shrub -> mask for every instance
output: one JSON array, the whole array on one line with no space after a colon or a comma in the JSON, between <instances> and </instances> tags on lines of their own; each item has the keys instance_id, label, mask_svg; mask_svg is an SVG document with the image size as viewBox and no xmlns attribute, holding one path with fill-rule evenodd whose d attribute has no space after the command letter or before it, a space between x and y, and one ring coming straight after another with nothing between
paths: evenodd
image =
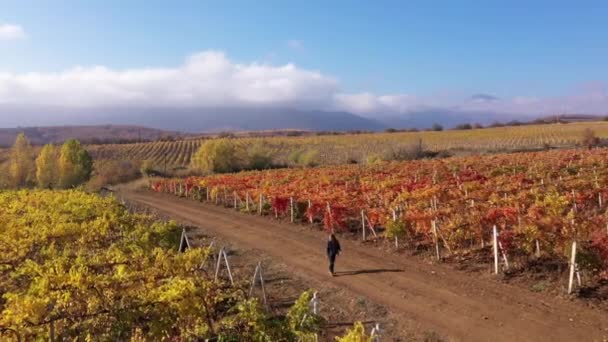
<instances>
[{"instance_id":1,"label":"shrub","mask_svg":"<svg viewBox=\"0 0 608 342\"><path fill-rule=\"evenodd\" d=\"M592 129L588 128L586 128L583 132L582 137L582 141L581 141L583 145L584 146L590 149L598 145L600 141L601 140L597 137L596 137L595 133Z\"/></svg>"},{"instance_id":2,"label":"shrub","mask_svg":"<svg viewBox=\"0 0 608 342\"><path fill-rule=\"evenodd\" d=\"M155 165L154 164L151 160L144 160L141 165L140 169L140 173L144 176L146 176L146 177L155 175L159 173L156 169Z\"/></svg>"},{"instance_id":3,"label":"shrub","mask_svg":"<svg viewBox=\"0 0 608 342\"><path fill-rule=\"evenodd\" d=\"M454 127L455 130L469 130L473 128L473 126L472 125L468 123L463 123L465 124L460 124Z\"/></svg>"},{"instance_id":4,"label":"shrub","mask_svg":"<svg viewBox=\"0 0 608 342\"><path fill-rule=\"evenodd\" d=\"M289 155L289 160L291 163L299 166L312 167L319 165L320 161L319 152L315 149L310 149L306 150L297 150L293 152Z\"/></svg>"},{"instance_id":5,"label":"shrub","mask_svg":"<svg viewBox=\"0 0 608 342\"><path fill-rule=\"evenodd\" d=\"M192 167L199 172L208 173L221 173L234 172L241 169L242 162L239 157L239 151L236 143L234 140L226 139L215 139L204 142L198 150L192 157Z\"/></svg>"},{"instance_id":6,"label":"shrub","mask_svg":"<svg viewBox=\"0 0 608 342\"><path fill-rule=\"evenodd\" d=\"M248 149L246 153L246 168L250 170L260 170L269 169L274 167L273 160L274 151L270 147L267 143L260 141L255 141Z\"/></svg>"},{"instance_id":7,"label":"shrub","mask_svg":"<svg viewBox=\"0 0 608 342\"><path fill-rule=\"evenodd\" d=\"M366 157L366 164L371 165L380 163L384 161L383 157L377 154L371 154Z\"/></svg>"}]
</instances>

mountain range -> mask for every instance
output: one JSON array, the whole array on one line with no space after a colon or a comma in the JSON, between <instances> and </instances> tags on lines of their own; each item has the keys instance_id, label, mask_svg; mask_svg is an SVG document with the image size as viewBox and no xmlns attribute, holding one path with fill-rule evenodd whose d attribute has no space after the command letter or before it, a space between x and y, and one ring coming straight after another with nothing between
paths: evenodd
<instances>
[{"instance_id":1,"label":"mountain range","mask_svg":"<svg viewBox=\"0 0 608 342\"><path fill-rule=\"evenodd\" d=\"M158 129L191 133L290 129L321 131L348 131L355 130L378 131L390 128L430 128L435 122L447 128L464 123L474 123L488 124L494 121L501 121L517 119L512 115L492 113L469 112L441 109L429 109L403 114L387 114L379 113L372 116L362 116L342 111L329 111L281 108L207 108L117 107L95 108L25 107L4 107L0 108L0 127L20 127L104 125L110 124L115 125L142 126Z\"/></svg>"}]
</instances>

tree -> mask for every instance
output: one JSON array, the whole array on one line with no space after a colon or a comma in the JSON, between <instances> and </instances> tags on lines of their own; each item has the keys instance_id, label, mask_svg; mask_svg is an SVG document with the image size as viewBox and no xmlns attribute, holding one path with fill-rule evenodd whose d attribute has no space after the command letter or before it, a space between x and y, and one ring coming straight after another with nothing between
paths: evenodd
<instances>
[{"instance_id":1,"label":"tree","mask_svg":"<svg viewBox=\"0 0 608 342\"><path fill-rule=\"evenodd\" d=\"M59 170L60 186L64 188L74 187L83 183L90 179L93 167L93 161L89 154L82 146L79 141L73 139L69 139L62 145L59 161Z\"/></svg>"},{"instance_id":2,"label":"tree","mask_svg":"<svg viewBox=\"0 0 608 342\"><path fill-rule=\"evenodd\" d=\"M12 185L16 187L22 187L33 181L33 175L34 169L31 144L24 133L20 133L17 137L15 143L12 148L9 164L9 168Z\"/></svg>"},{"instance_id":3,"label":"tree","mask_svg":"<svg viewBox=\"0 0 608 342\"><path fill-rule=\"evenodd\" d=\"M57 171L56 152L55 148L53 144L46 144L42 149L39 155L36 160L36 177L39 188L52 188L57 185L58 180L57 177Z\"/></svg>"},{"instance_id":4,"label":"tree","mask_svg":"<svg viewBox=\"0 0 608 342\"><path fill-rule=\"evenodd\" d=\"M249 147L246 153L246 159L247 169L252 170L260 170L269 169L273 167L273 151L267 143L263 141L256 141Z\"/></svg>"},{"instance_id":5,"label":"tree","mask_svg":"<svg viewBox=\"0 0 608 342\"><path fill-rule=\"evenodd\" d=\"M439 125L441 124L435 123L434 123L431 128L431 130L436 131L443 131L443 126Z\"/></svg>"},{"instance_id":6,"label":"tree","mask_svg":"<svg viewBox=\"0 0 608 342\"><path fill-rule=\"evenodd\" d=\"M207 141L203 143L196 153L192 156L192 167L201 172L208 173L224 173L238 171L241 167L241 160L239 157L239 150L234 140L222 138Z\"/></svg>"}]
</instances>

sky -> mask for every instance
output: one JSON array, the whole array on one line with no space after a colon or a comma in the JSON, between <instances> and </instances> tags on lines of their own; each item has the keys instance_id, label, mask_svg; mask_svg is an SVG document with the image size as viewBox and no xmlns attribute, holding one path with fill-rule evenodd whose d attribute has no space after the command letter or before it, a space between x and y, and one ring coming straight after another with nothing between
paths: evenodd
<instances>
[{"instance_id":1,"label":"sky","mask_svg":"<svg viewBox=\"0 0 608 342\"><path fill-rule=\"evenodd\" d=\"M0 4L0 106L64 106L68 107L123 106L274 106L348 111L365 116L405 114L427 108L463 111L486 111L535 115L575 112L608 114L608 1L212 1L82 1L24 1L2 0Z\"/></svg>"}]
</instances>

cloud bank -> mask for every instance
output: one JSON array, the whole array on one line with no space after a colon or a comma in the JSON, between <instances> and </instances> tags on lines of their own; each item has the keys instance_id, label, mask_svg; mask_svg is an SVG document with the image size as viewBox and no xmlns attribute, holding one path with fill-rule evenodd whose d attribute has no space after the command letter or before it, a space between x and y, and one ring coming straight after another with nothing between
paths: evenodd
<instances>
[{"instance_id":1,"label":"cloud bank","mask_svg":"<svg viewBox=\"0 0 608 342\"><path fill-rule=\"evenodd\" d=\"M338 80L319 71L302 69L293 64L277 65L256 62L238 63L230 60L222 51L206 51L189 56L180 66L168 68L149 68L117 70L102 66L78 67L55 73L0 73L0 106L54 106L82 108L117 106L218 107L259 107L288 108L346 111L370 117L386 115L403 115L429 109L463 112L468 111L540 116L561 113L579 113L608 114L608 92L603 84L599 83L591 85L566 96L547 97L523 96L511 98L503 98L483 93L467 96L453 95L422 96L410 94L398 94L350 93L343 91ZM6 36L10 30L0 30Z\"/></svg>"},{"instance_id":2,"label":"cloud bank","mask_svg":"<svg viewBox=\"0 0 608 342\"><path fill-rule=\"evenodd\" d=\"M13 40L22 39L26 37L26 36L25 32L21 26L10 24L0 24L0 41L5 40Z\"/></svg>"}]
</instances>

